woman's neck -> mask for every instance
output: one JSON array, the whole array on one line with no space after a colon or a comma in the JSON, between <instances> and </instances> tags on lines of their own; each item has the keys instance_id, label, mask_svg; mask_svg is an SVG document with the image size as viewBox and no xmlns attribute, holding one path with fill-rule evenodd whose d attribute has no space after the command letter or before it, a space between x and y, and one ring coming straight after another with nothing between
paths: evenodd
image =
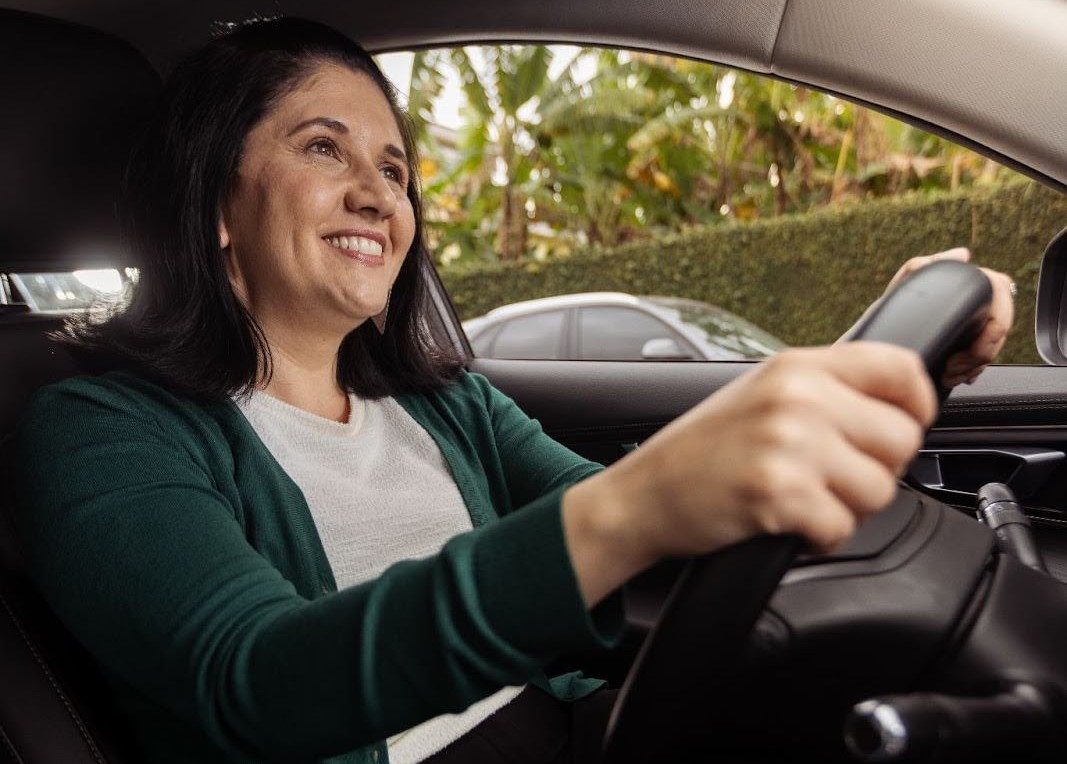
<instances>
[{"instance_id":1,"label":"woman's neck","mask_svg":"<svg viewBox=\"0 0 1067 764\"><path fill-rule=\"evenodd\" d=\"M322 417L346 423L350 415L348 394L340 387L337 378L337 356L340 342L333 346L305 342L293 345L283 342L277 342L268 337L271 355L271 378L262 390L268 394L291 405Z\"/></svg>"}]
</instances>

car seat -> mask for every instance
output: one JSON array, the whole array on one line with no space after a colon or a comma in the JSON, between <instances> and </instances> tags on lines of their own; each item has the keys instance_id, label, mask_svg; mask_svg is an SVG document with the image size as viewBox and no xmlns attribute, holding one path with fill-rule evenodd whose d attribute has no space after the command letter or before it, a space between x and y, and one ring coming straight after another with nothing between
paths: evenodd
<instances>
[{"instance_id":1,"label":"car seat","mask_svg":"<svg viewBox=\"0 0 1067 764\"><path fill-rule=\"evenodd\" d=\"M5 96L5 118L0 121L0 164L5 182L0 185L0 274L75 270L94 267L123 267L133 264L118 254L114 209L126 155L139 123L159 88L159 76L136 50L119 40L87 28L21 12L0 10L0 90ZM15 764L119 764L134 761L100 673L80 646L50 612L23 569L11 521L10 436L29 397L40 386L81 372L72 354L48 336L62 325L62 317L36 314L0 298L0 761Z\"/></svg>"}]
</instances>

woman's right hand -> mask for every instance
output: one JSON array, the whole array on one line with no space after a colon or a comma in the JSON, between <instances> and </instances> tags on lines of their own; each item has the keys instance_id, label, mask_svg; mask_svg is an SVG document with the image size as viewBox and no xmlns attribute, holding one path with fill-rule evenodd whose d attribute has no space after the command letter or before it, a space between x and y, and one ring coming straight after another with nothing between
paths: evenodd
<instances>
[{"instance_id":1,"label":"woman's right hand","mask_svg":"<svg viewBox=\"0 0 1067 764\"><path fill-rule=\"evenodd\" d=\"M660 431L612 467L569 489L563 499L563 521L571 558L585 601L590 607L628 579L661 558L706 553L759 534L798 533L818 549L828 550L849 537L861 518L886 506L896 491L896 480L913 458L937 412L937 397L919 357L911 351L880 343L858 342L828 347L784 351L728 385Z\"/></svg>"}]
</instances>

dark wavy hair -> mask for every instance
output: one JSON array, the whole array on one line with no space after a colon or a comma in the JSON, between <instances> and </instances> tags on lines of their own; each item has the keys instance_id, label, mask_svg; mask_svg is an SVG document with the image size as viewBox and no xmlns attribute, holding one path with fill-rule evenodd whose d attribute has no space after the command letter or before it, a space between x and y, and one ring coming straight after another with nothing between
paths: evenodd
<instances>
[{"instance_id":1,"label":"dark wavy hair","mask_svg":"<svg viewBox=\"0 0 1067 764\"><path fill-rule=\"evenodd\" d=\"M366 51L339 32L316 22L285 17L227 25L209 42L179 63L171 74L130 158L120 209L126 243L140 265L140 275L125 305L102 321L80 321L67 327L67 339L99 359L101 350L109 365L123 365L193 399L212 400L248 392L271 378L271 355L263 332L235 294L228 277L218 238L219 211L234 182L245 140L252 128L321 64L334 63L368 75L387 97L400 130L409 164L408 195L415 214L415 237L393 287L384 335L367 321L344 338L339 351L337 374L340 387L372 399L397 392L425 392L440 388L460 372L463 359L434 336L428 281L429 262L424 237L416 148L408 115L399 107L395 90Z\"/></svg>"}]
</instances>

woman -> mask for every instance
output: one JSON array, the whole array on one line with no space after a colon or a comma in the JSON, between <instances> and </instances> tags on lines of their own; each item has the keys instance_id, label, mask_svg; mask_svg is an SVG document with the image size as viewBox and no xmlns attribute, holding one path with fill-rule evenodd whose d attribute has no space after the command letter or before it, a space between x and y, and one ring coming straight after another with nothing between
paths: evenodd
<instances>
[{"instance_id":1,"label":"woman","mask_svg":"<svg viewBox=\"0 0 1067 764\"><path fill-rule=\"evenodd\" d=\"M177 68L131 162L126 216L131 244L143 258L141 282L125 312L74 333L77 343L121 369L48 387L37 396L16 437L18 525L32 573L56 613L100 662L148 760L160 762L407 761L581 761L596 746L606 705L598 683L575 675L547 678L542 669L555 655L610 644L620 632L619 586L663 557L707 552L762 532L797 532L824 549L845 539L860 517L885 505L935 413L935 396L914 354L867 343L784 353L705 401L609 470L588 462L555 443L483 378L468 374L427 333L422 234L414 146L392 89L368 56L345 37L311 22L284 19L243 25L214 40ZM1006 278L990 273L997 290L993 318L973 348L954 359L947 372L960 382L990 360L1003 341L1011 311Z\"/></svg>"}]
</instances>

